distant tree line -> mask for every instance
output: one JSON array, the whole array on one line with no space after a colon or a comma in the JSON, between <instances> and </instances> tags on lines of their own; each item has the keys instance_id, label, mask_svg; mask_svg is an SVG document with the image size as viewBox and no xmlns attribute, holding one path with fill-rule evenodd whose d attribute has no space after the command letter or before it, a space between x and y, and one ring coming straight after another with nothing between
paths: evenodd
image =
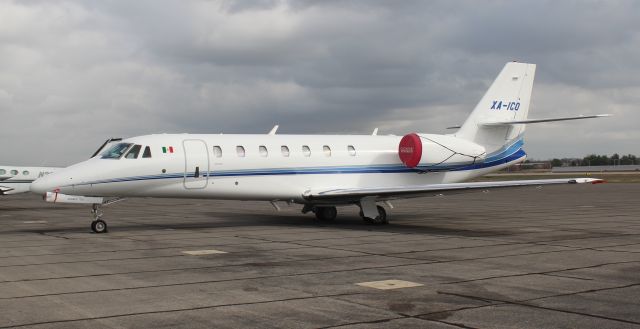
<instances>
[{"instance_id":1,"label":"distant tree line","mask_svg":"<svg viewBox=\"0 0 640 329\"><path fill-rule=\"evenodd\" d=\"M582 159L576 158L565 158L561 159L555 158L551 160L551 164L553 167L568 166L599 166L622 165L640 165L640 160L638 160L636 156L631 154L621 156L615 152L612 156L603 155L599 155L593 154L586 156Z\"/></svg>"}]
</instances>

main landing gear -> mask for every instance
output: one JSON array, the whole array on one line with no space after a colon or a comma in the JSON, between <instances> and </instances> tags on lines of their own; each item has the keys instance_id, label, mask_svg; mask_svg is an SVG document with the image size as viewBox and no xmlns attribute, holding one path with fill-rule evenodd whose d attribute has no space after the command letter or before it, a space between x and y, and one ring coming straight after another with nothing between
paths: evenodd
<instances>
[{"instance_id":1,"label":"main landing gear","mask_svg":"<svg viewBox=\"0 0 640 329\"><path fill-rule=\"evenodd\" d=\"M334 221L337 216L337 211L336 207L330 206L324 206L322 207L315 207L315 208L314 212L317 219L321 221Z\"/></svg>"},{"instance_id":2,"label":"main landing gear","mask_svg":"<svg viewBox=\"0 0 640 329\"><path fill-rule=\"evenodd\" d=\"M357 205L360 207L360 216L367 224L380 225L388 224L388 220L386 210L381 206L376 205L375 202L364 201ZM337 215L337 210L335 206L323 206L305 205L302 210L303 213L313 212L318 221L329 222L336 220Z\"/></svg>"},{"instance_id":3,"label":"main landing gear","mask_svg":"<svg viewBox=\"0 0 640 329\"><path fill-rule=\"evenodd\" d=\"M108 231L107 224L104 220L101 219L103 213L100 209L100 204L93 204L91 212L93 216L94 219L91 223L91 228L93 232L98 233L105 233Z\"/></svg>"},{"instance_id":4,"label":"main landing gear","mask_svg":"<svg viewBox=\"0 0 640 329\"><path fill-rule=\"evenodd\" d=\"M389 223L387 216L386 211L382 206L378 206L376 207L377 209L378 215L374 217L371 216L367 217L361 209L360 213L360 217L368 224L379 225L384 225Z\"/></svg>"},{"instance_id":5,"label":"main landing gear","mask_svg":"<svg viewBox=\"0 0 640 329\"><path fill-rule=\"evenodd\" d=\"M375 199L370 197L366 197L361 199L359 203L360 209L360 215L366 223L376 225L381 225L388 224L388 220L387 215L385 209L381 206L377 205Z\"/></svg>"}]
</instances>

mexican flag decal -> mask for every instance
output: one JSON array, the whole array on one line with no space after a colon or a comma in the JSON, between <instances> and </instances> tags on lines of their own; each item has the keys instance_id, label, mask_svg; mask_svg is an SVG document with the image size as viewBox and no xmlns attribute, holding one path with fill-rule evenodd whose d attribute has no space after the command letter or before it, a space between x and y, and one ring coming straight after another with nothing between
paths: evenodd
<instances>
[{"instance_id":1,"label":"mexican flag decal","mask_svg":"<svg viewBox=\"0 0 640 329\"><path fill-rule=\"evenodd\" d=\"M163 146L162 148L162 152L165 153L174 153L174 148L171 146Z\"/></svg>"}]
</instances>

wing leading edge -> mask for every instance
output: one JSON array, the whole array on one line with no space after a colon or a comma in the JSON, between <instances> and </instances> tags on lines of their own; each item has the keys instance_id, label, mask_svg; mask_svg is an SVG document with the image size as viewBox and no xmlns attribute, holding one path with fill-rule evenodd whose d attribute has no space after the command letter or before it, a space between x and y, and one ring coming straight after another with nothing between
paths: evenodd
<instances>
[{"instance_id":1,"label":"wing leading edge","mask_svg":"<svg viewBox=\"0 0 640 329\"><path fill-rule=\"evenodd\" d=\"M604 183L604 180L593 178L564 178L562 179L525 180L486 182L452 183L446 184L434 184L414 186L383 187L379 188L357 188L335 189L319 191L308 191L302 195L308 201L324 202L358 200L367 197L372 197L382 200L401 198L419 197L428 196L436 196L444 194L454 194L474 191L477 190L486 190L493 189L564 184L576 184L589 183L593 184Z\"/></svg>"}]
</instances>

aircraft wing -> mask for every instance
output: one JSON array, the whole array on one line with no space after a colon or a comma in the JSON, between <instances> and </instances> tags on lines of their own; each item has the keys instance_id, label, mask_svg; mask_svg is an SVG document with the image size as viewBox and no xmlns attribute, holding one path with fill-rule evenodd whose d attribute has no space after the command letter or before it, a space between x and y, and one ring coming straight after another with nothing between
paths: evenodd
<instances>
[{"instance_id":1,"label":"aircraft wing","mask_svg":"<svg viewBox=\"0 0 640 329\"><path fill-rule=\"evenodd\" d=\"M334 189L318 191L308 191L302 195L307 201L328 202L336 201L334 202L357 201L366 197L373 197L379 200L431 196L437 196L447 194L455 194L474 191L507 188L511 188L531 186L589 183L593 184L604 183L604 180L593 178L563 178L561 179L527 180L484 182L452 183L446 184L435 184L411 186L384 187L380 188L352 188Z\"/></svg>"},{"instance_id":2,"label":"aircraft wing","mask_svg":"<svg viewBox=\"0 0 640 329\"><path fill-rule=\"evenodd\" d=\"M13 190L14 189L6 186L0 186L0 195L2 195Z\"/></svg>"}]
</instances>

